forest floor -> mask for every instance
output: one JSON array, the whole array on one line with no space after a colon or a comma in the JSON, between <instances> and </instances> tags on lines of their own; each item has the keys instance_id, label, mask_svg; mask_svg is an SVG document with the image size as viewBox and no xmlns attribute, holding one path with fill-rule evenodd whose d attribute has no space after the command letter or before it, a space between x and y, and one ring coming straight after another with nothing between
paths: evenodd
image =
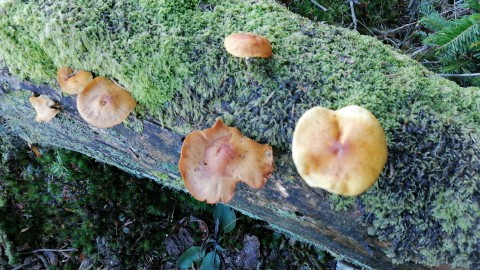
<instances>
[{"instance_id":1,"label":"forest floor","mask_svg":"<svg viewBox=\"0 0 480 270\"><path fill-rule=\"evenodd\" d=\"M23 145L10 146L12 141L3 136L0 172L0 217L0 269L173 269L194 263L197 269L336 269L336 260L325 252L271 230L266 223L249 218L225 206L204 204L195 200L187 194L166 189L146 179L138 179L113 167L100 163L74 152ZM211 252L221 263L218 268L207 261Z\"/></svg>"},{"instance_id":2,"label":"forest floor","mask_svg":"<svg viewBox=\"0 0 480 270\"><path fill-rule=\"evenodd\" d=\"M231 210L198 202L187 194L166 189L148 180L137 178L76 153L58 149L49 149L20 143L12 144L16 140L7 136L0 118L0 148L2 155L0 162L0 269L175 269L181 266L192 264L199 269L337 269L337 260L327 253L272 230L266 223L249 218ZM291 10L311 19L353 28L363 33L375 36L386 43L413 55L420 55L426 51L419 38L417 24L418 14L410 15L408 5L417 1L370 1L370 7L362 0L356 7L356 14L352 14L349 3L354 1L283 1ZM229 229L221 224L224 219L231 220ZM328 11L321 9L326 2Z\"/></svg>"}]
</instances>

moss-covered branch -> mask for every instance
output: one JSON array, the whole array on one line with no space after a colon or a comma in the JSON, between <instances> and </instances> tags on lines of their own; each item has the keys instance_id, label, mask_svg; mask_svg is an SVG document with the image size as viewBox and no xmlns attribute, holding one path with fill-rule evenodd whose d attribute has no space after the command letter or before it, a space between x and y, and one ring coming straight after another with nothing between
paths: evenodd
<instances>
[{"instance_id":1,"label":"moss-covered branch","mask_svg":"<svg viewBox=\"0 0 480 270\"><path fill-rule=\"evenodd\" d=\"M0 4L0 56L16 76L38 82L47 82L53 87L56 69L63 65L90 70L97 74L112 77L128 88L141 105L137 115L151 115L169 129L180 134L212 125L216 117L222 117L229 124L237 126L247 135L263 143L270 142L276 149L278 178L293 184L299 181L289 157L289 144L295 122L306 109L318 105L334 109L351 104L361 105L374 113L385 128L389 143L389 161L378 185L354 203L371 228L371 232L392 242L387 251L399 262L411 260L433 265L448 263L466 266L476 266L478 250L480 213L479 201L480 169L480 90L476 88L461 88L451 82L433 75L419 64L375 40L350 31L315 23L293 14L273 1L262 0L248 1L220 0L200 1L193 0L89 1L53 1L6 1ZM267 36L273 44L274 57L270 59L254 60L248 65L244 60L230 57L222 47L223 38L230 32L249 31ZM105 153L98 153L98 158L115 162ZM237 205L242 209L251 209L245 201ZM96 152L92 149L84 151L95 157ZM122 158L136 166L128 155ZM344 199L336 198L343 206L347 203Z\"/></svg>"}]
</instances>

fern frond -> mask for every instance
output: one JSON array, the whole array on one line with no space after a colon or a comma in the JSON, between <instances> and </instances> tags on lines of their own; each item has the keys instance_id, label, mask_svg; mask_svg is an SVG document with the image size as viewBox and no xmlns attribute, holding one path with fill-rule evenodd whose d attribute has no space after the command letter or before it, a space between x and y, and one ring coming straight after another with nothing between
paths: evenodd
<instances>
[{"instance_id":1,"label":"fern frond","mask_svg":"<svg viewBox=\"0 0 480 270\"><path fill-rule=\"evenodd\" d=\"M476 86L480 85L480 77L475 77L471 79L472 85L478 85Z\"/></svg>"},{"instance_id":2,"label":"fern frond","mask_svg":"<svg viewBox=\"0 0 480 270\"><path fill-rule=\"evenodd\" d=\"M470 43L470 49L480 49L480 41L475 41L477 42L473 42L471 45Z\"/></svg>"},{"instance_id":3,"label":"fern frond","mask_svg":"<svg viewBox=\"0 0 480 270\"><path fill-rule=\"evenodd\" d=\"M471 9L472 11L476 13L480 13L480 1L478 0L467 0L466 3L467 7Z\"/></svg>"},{"instance_id":4,"label":"fern frond","mask_svg":"<svg viewBox=\"0 0 480 270\"><path fill-rule=\"evenodd\" d=\"M422 18L418 21L422 26L433 32L439 31L443 28L448 24L448 20L444 17L438 12L430 1L422 1L422 2L419 9L421 14L422 14Z\"/></svg>"},{"instance_id":5,"label":"fern frond","mask_svg":"<svg viewBox=\"0 0 480 270\"><path fill-rule=\"evenodd\" d=\"M439 31L448 25L449 21L438 12L434 10L431 10L427 12L429 13L425 13L424 17L422 17L419 21L420 24L429 30L434 32Z\"/></svg>"},{"instance_id":6,"label":"fern frond","mask_svg":"<svg viewBox=\"0 0 480 270\"><path fill-rule=\"evenodd\" d=\"M456 20L452 21L445 27L424 39L424 43L427 44L437 46L442 53L453 55L458 54L466 54L471 44L480 41L480 14L475 14L463 17Z\"/></svg>"},{"instance_id":7,"label":"fern frond","mask_svg":"<svg viewBox=\"0 0 480 270\"><path fill-rule=\"evenodd\" d=\"M460 74L465 73L470 73L474 70L475 66L471 61L471 59L463 58L462 59L458 59L451 61L442 61L443 66L439 70L443 73L456 73Z\"/></svg>"}]
</instances>

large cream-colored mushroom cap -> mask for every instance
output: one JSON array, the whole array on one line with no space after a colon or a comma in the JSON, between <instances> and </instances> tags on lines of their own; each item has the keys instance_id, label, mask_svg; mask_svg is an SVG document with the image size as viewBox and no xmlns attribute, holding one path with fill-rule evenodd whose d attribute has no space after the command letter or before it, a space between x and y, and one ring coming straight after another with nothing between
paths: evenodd
<instances>
[{"instance_id":1,"label":"large cream-colored mushroom cap","mask_svg":"<svg viewBox=\"0 0 480 270\"><path fill-rule=\"evenodd\" d=\"M380 124L373 114L361 107L353 105L335 111L320 107L315 107L307 111L299 120L294 131L292 145L292 154L295 165L300 175L309 186L321 188L336 194L352 196L361 194L374 184L382 171L387 159L387 147L385 134Z\"/></svg>"},{"instance_id":2,"label":"large cream-colored mushroom cap","mask_svg":"<svg viewBox=\"0 0 480 270\"><path fill-rule=\"evenodd\" d=\"M260 188L264 186L273 169L273 157L272 148L268 145L264 144L260 144L242 135L238 129L226 126L219 118L212 128L201 131L194 131L187 135L182 146L181 155L178 166L186 186L193 197L200 201L206 201L207 203L228 202L233 198L235 191L236 183L243 182L254 188Z\"/></svg>"},{"instance_id":3,"label":"large cream-colored mushroom cap","mask_svg":"<svg viewBox=\"0 0 480 270\"><path fill-rule=\"evenodd\" d=\"M272 54L272 48L270 43L267 38L256 34L250 33L233 33L225 38L224 45L227 51L234 56L242 58L258 57L265 58L269 58Z\"/></svg>"},{"instance_id":4,"label":"large cream-colored mushroom cap","mask_svg":"<svg viewBox=\"0 0 480 270\"><path fill-rule=\"evenodd\" d=\"M93 126L100 128L106 128L114 126L125 120L136 105L136 101L131 96L128 91L118 85L109 79L102 77L97 77L88 84L83 91L78 94L77 101L77 109L84 120Z\"/></svg>"},{"instance_id":5,"label":"large cream-colored mushroom cap","mask_svg":"<svg viewBox=\"0 0 480 270\"><path fill-rule=\"evenodd\" d=\"M59 111L59 110L55 108L51 108L56 104L50 97L43 95L37 97L33 96L30 97L29 100L32 105L36 111L37 114L35 120L38 122L47 122L54 118Z\"/></svg>"},{"instance_id":6,"label":"large cream-colored mushroom cap","mask_svg":"<svg viewBox=\"0 0 480 270\"><path fill-rule=\"evenodd\" d=\"M61 89L64 92L72 95L77 94L84 90L85 87L92 81L93 77L91 72L82 70L77 71L73 71L70 67L61 67L57 72L57 79Z\"/></svg>"}]
</instances>

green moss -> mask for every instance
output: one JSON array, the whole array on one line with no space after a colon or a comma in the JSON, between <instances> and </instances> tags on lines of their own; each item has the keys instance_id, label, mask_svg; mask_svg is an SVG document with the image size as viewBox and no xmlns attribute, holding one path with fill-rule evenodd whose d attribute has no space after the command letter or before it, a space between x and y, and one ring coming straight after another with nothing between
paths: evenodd
<instances>
[{"instance_id":1,"label":"green moss","mask_svg":"<svg viewBox=\"0 0 480 270\"><path fill-rule=\"evenodd\" d=\"M479 200L480 196L480 165L478 143L468 134L459 134L457 124L440 122L424 111L411 110L418 118L405 119L392 138L387 168L375 188L360 197L357 202L364 213L364 221L371 225L369 232L392 244L386 253L397 262L416 260L428 265L452 264L455 268L461 266L474 269L479 267L478 253L480 214Z\"/></svg>"},{"instance_id":2,"label":"green moss","mask_svg":"<svg viewBox=\"0 0 480 270\"><path fill-rule=\"evenodd\" d=\"M459 115L456 109L445 105L458 100L464 112L478 105L478 90L464 91L461 97L456 94L458 87L438 78L424 78L427 71L418 64L382 45L374 39L360 36L352 32L314 23L290 13L284 8L267 1L251 2L224 1L210 2L213 10L194 5L197 1L185 1L180 3L171 1L109 2L96 3L81 1L74 5L59 1L38 1L15 5L5 4L2 9L6 15L0 22L6 27L0 33L6 44L0 51L4 58L20 53L19 38L28 41L26 48L39 48L44 54L35 54L31 58L5 59L10 68L18 75L40 81L51 81L55 78L52 66L66 65L91 70L100 75L112 76L129 89L142 106L159 117L166 126L180 133L187 133L193 129L207 127L218 117L223 117L259 141L267 142L281 149L287 149L293 126L298 116L311 106L318 105L335 108L354 103L368 108L378 116L387 131L398 123L390 115L391 110L401 114L411 103L412 96L423 95L416 104L436 110L443 115ZM244 60L229 56L222 47L223 38L231 32L252 31L266 36L273 42L274 58L266 60L254 60L247 66ZM478 124L478 115L471 112L462 119ZM439 91L438 86L444 86L445 92ZM40 69L49 73L37 74ZM14 36L9 29L16 29Z\"/></svg>"},{"instance_id":3,"label":"green moss","mask_svg":"<svg viewBox=\"0 0 480 270\"><path fill-rule=\"evenodd\" d=\"M329 196L331 207L337 211L347 211L355 202L355 197L345 197L340 195L332 194Z\"/></svg>"},{"instance_id":4,"label":"green moss","mask_svg":"<svg viewBox=\"0 0 480 270\"><path fill-rule=\"evenodd\" d=\"M185 187L182 180L176 175L172 175L161 172L152 172L148 173L150 174L156 178L156 180L159 184L166 185L175 189L180 190L185 190Z\"/></svg>"},{"instance_id":5,"label":"green moss","mask_svg":"<svg viewBox=\"0 0 480 270\"><path fill-rule=\"evenodd\" d=\"M102 261L117 256L123 267L130 268L151 268L151 264L158 264L158 258L164 258L164 250L165 228L174 227L172 220L178 220L194 212L200 215L211 210L207 204L198 202L188 195L166 190L150 181L137 179L132 176L73 152L62 150L43 150L41 158L33 158L24 148L13 149L9 158L0 164L0 169L3 173L0 181L3 192L11 204L0 208L0 242L6 245L8 254L28 242L31 248L36 249L47 246L65 246L74 247L88 257L96 260L95 265L100 267ZM80 264L76 259L78 253L73 253L70 259L62 262L62 269ZM12 265L21 261L23 254L16 252L10 254L8 263ZM23 205L18 209L14 209L11 205ZM109 254L105 254L105 250L109 250ZM177 205L182 204L181 210Z\"/></svg>"},{"instance_id":6,"label":"green moss","mask_svg":"<svg viewBox=\"0 0 480 270\"><path fill-rule=\"evenodd\" d=\"M305 110L318 105L334 109L353 104L364 106L377 116L386 132L389 146L389 162L380 182L357 203L365 209L366 222L371 225L371 232L393 243L388 252L398 261L414 260L433 265L444 263L473 265L472 239L462 240L467 232L472 232L478 214L477 209L465 204L458 213L452 213L453 204L442 206L452 195L450 190L456 190L462 202L478 202L479 166L464 168L467 173L445 170L445 166L461 167L479 159L480 109L480 88L462 88L451 82L435 76L413 60L396 52L372 38L361 36L354 32L312 22L294 14L272 1L265 0L255 1L211 0L208 8L193 1L144 1L133 1L77 1L73 4L66 1L30 1L0 4L0 37L2 44L0 55L15 75L37 81L53 82L56 67L64 65L91 70L97 74L111 76L127 87L143 108L173 131L184 134L192 130L209 127L219 116L251 138L275 146L276 164L286 179L297 177L289 157L289 146L295 122ZM247 64L245 60L232 57L223 49L223 38L230 33L248 31L264 35L272 41L274 56L270 59L253 59ZM416 234L415 228L424 236L414 239L408 237ZM129 164L128 157L118 157ZM176 172L175 168L164 168L170 172ZM456 182L465 184L456 188ZM403 185L412 185L406 191ZM430 230L430 224L437 226Z\"/></svg>"},{"instance_id":7,"label":"green moss","mask_svg":"<svg viewBox=\"0 0 480 270\"><path fill-rule=\"evenodd\" d=\"M281 217L284 218L291 220L295 220L299 218L293 213L292 212L277 208L273 208L269 209L276 213Z\"/></svg>"},{"instance_id":8,"label":"green moss","mask_svg":"<svg viewBox=\"0 0 480 270\"><path fill-rule=\"evenodd\" d=\"M137 118L133 119L128 119L128 118L122 122L123 125L132 130L138 133L142 133L144 126L143 127L143 122Z\"/></svg>"},{"instance_id":9,"label":"green moss","mask_svg":"<svg viewBox=\"0 0 480 270\"><path fill-rule=\"evenodd\" d=\"M151 9L134 2L126 2L104 1L100 3L88 1L82 1L74 3L51 1L33 1L20 5L5 4L1 7L0 12L7 15L0 19L2 47L0 54L14 74L38 82L49 82L56 77L56 68L64 65L92 71L97 75L113 77L128 88L137 100L152 109L170 99L177 88L181 87L181 80L189 73L185 53L188 47L180 29L173 27L179 21L173 20L165 22L160 13L172 19L176 14L165 8Z\"/></svg>"},{"instance_id":10,"label":"green moss","mask_svg":"<svg viewBox=\"0 0 480 270\"><path fill-rule=\"evenodd\" d=\"M11 262L15 260L14 253L14 247L11 242L8 238L6 233L0 228L0 244L1 242L4 248L4 254L0 255L2 256L4 255L9 262ZM3 262L3 258L0 257L0 262L4 263Z\"/></svg>"}]
</instances>

